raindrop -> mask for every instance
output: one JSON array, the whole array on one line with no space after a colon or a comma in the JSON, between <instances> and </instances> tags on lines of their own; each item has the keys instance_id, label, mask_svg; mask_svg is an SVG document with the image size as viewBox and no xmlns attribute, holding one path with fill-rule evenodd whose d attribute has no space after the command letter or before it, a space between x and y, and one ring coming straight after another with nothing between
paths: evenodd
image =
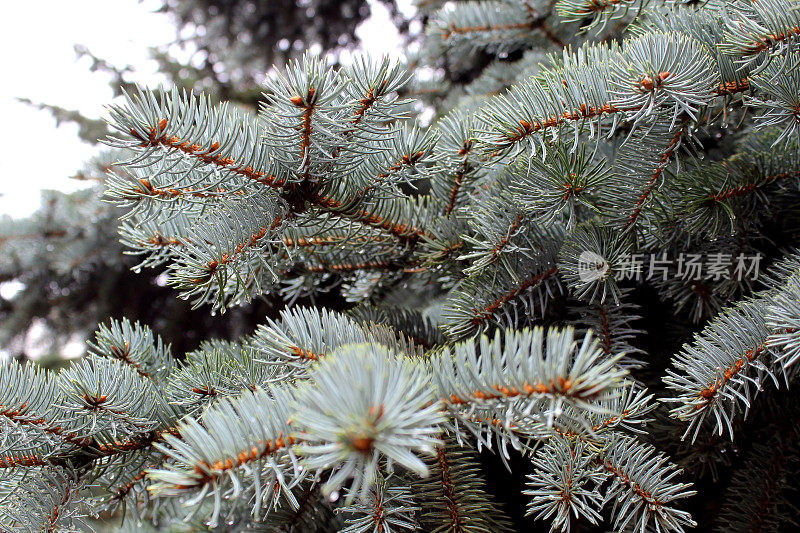
<instances>
[{"instance_id":1,"label":"raindrop","mask_svg":"<svg viewBox=\"0 0 800 533\"><path fill-rule=\"evenodd\" d=\"M332 502L336 502L339 498L339 492L337 491L332 491L329 496L329 501Z\"/></svg>"}]
</instances>

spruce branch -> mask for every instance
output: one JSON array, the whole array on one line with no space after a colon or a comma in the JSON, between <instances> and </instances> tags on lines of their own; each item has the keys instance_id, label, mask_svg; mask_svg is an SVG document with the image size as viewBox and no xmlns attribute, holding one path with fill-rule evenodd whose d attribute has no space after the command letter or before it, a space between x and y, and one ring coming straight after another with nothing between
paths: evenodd
<instances>
[{"instance_id":1,"label":"spruce branch","mask_svg":"<svg viewBox=\"0 0 800 533\"><path fill-rule=\"evenodd\" d=\"M543 66L539 75L525 82L512 86L507 94L494 97L483 106L476 117L480 124L486 124L479 131L479 139L487 145L489 150L504 152L511 150L534 135L576 121L600 124L600 118L607 114L612 116L624 111L611 105L607 83L609 59L619 51L616 47L584 46L573 53L565 51L562 59L551 58L552 67ZM589 99L578 102L575 95Z\"/></svg>"},{"instance_id":2,"label":"spruce branch","mask_svg":"<svg viewBox=\"0 0 800 533\"><path fill-rule=\"evenodd\" d=\"M720 47L721 51L732 56L749 65L768 64L770 56L775 57L790 51L796 51L797 42L800 37L800 12L792 1L784 0L768 0L754 5L739 4L732 6L729 11L724 40Z\"/></svg>"},{"instance_id":3,"label":"spruce branch","mask_svg":"<svg viewBox=\"0 0 800 533\"><path fill-rule=\"evenodd\" d=\"M545 237L543 244L538 253L531 258L521 254L516 254L515 274L509 273L509 267L494 265L483 272L464 279L454 290L443 308L444 330L453 339L465 338L487 330L490 326L516 323L522 312L529 321L542 316L551 297L561 293L561 286L557 275L558 269L555 263L555 244L559 235L553 231L557 236L548 242L549 235ZM515 265L509 257L507 264Z\"/></svg>"},{"instance_id":4,"label":"spruce branch","mask_svg":"<svg viewBox=\"0 0 800 533\"><path fill-rule=\"evenodd\" d=\"M704 329L673 361L676 370L668 370L664 382L679 393L676 397L664 400L682 404L671 411L671 415L689 423L684 433L684 438L691 433L693 442L706 420L713 421L714 431L721 436L725 428L732 439L737 414L747 415L754 395L763 389L763 383L769 378L778 387L778 378L786 369L781 364L788 355L773 352L772 342L778 342L777 349L786 345L781 342L793 336L792 325L785 329L772 329L773 320L768 322L771 306L792 297L794 278L799 267L796 253L788 253L766 276L770 288L734 306L727 308Z\"/></svg>"},{"instance_id":5,"label":"spruce branch","mask_svg":"<svg viewBox=\"0 0 800 533\"><path fill-rule=\"evenodd\" d=\"M633 438L622 436L615 436L610 438L605 448L599 452L597 458L603 472L610 476L611 482L604 495L604 502L614 502L612 513L614 517L614 527L621 531L629 527L636 531L645 532L652 522L656 530L674 531L683 532L685 527L692 527L696 525L688 512L673 507L675 501L691 496L696 492L689 489L689 485L671 481L681 472L661 454L657 453L652 447L639 443Z\"/></svg>"},{"instance_id":6,"label":"spruce branch","mask_svg":"<svg viewBox=\"0 0 800 533\"><path fill-rule=\"evenodd\" d=\"M398 481L392 475L385 477L381 476L368 494L366 501L356 500L350 505L338 508L336 512L345 513L347 527L341 530L342 533L398 533L418 530L418 525L414 515L421 510L416 504L409 489L402 480Z\"/></svg>"},{"instance_id":7,"label":"spruce branch","mask_svg":"<svg viewBox=\"0 0 800 533\"><path fill-rule=\"evenodd\" d=\"M5 424L6 438L0 465L6 469L46 465L63 466L69 463L80 464L102 458L146 449L166 433L175 433L168 425L175 422L176 413L152 388L152 380L138 376L134 371L118 362L100 358L94 358L54 377L31 366L21 367L15 363L4 365L0 379L8 386L7 390L24 402L13 407L10 398L6 398L1 414L9 425ZM81 383L88 376L95 382L91 386Z\"/></svg>"},{"instance_id":8,"label":"spruce branch","mask_svg":"<svg viewBox=\"0 0 800 533\"><path fill-rule=\"evenodd\" d=\"M346 179L349 186L355 190L353 197L400 197L404 194L395 187L399 185L411 185L415 172L433 162L433 148L437 140L436 135L416 127L405 124L398 128L380 132L381 137L387 139L379 144L373 141L374 153L368 154Z\"/></svg>"},{"instance_id":9,"label":"spruce branch","mask_svg":"<svg viewBox=\"0 0 800 533\"><path fill-rule=\"evenodd\" d=\"M697 436L704 419L713 416L716 421L715 429L720 435L726 428L731 438L733 434L732 420L741 409L746 414L750 406L754 392L752 385L769 376L777 383L766 343L769 332L765 325L766 301L750 300L725 310L704 329L702 333L697 335L693 344L685 346L683 351L675 357L673 364L681 373L669 369L663 381L680 395L670 400L682 403L671 411L672 415L689 422L683 437L691 434L693 441Z\"/></svg>"},{"instance_id":10,"label":"spruce branch","mask_svg":"<svg viewBox=\"0 0 800 533\"><path fill-rule=\"evenodd\" d=\"M636 111L625 118L636 123L654 114L654 109L659 108L664 115L671 114L673 125L683 113L695 120L699 108L710 103L717 74L713 69L711 56L700 43L687 37L666 33L651 33L625 41L621 53L612 57L609 72L609 83L613 106Z\"/></svg>"},{"instance_id":11,"label":"spruce branch","mask_svg":"<svg viewBox=\"0 0 800 533\"><path fill-rule=\"evenodd\" d=\"M343 88L350 103L350 127L344 132L347 137L355 134L362 129L366 132L376 131L376 123L389 122L405 117L405 113L399 111L407 101L399 98L398 94L408 82L410 76L399 63L393 65L388 57L384 57L380 62L372 61L365 57L357 57L351 65L345 68L344 74L352 82Z\"/></svg>"},{"instance_id":12,"label":"spruce branch","mask_svg":"<svg viewBox=\"0 0 800 533\"><path fill-rule=\"evenodd\" d=\"M514 178L510 186L515 200L544 226L560 220L570 231L581 220L601 211L603 205L602 194L605 187L609 187L615 178L603 161L593 161L591 154L587 153L585 144L575 151L564 144L559 144L543 154L518 163L514 168Z\"/></svg>"},{"instance_id":13,"label":"spruce branch","mask_svg":"<svg viewBox=\"0 0 800 533\"><path fill-rule=\"evenodd\" d=\"M558 15L566 22L584 22L587 17L591 17L591 23L585 26L585 29L596 28L598 33L602 32L609 22L626 17L631 10L641 11L649 2L649 0L558 0L555 4L555 9Z\"/></svg>"},{"instance_id":14,"label":"spruce branch","mask_svg":"<svg viewBox=\"0 0 800 533\"><path fill-rule=\"evenodd\" d=\"M436 123L436 127L441 133L434 149L438 166L431 176L432 195L446 215L450 216L457 207L465 204L468 200L467 194L477 185L486 174L485 161L481 160L476 146L475 131L476 125L474 115L459 109L455 109Z\"/></svg>"},{"instance_id":15,"label":"spruce branch","mask_svg":"<svg viewBox=\"0 0 800 533\"><path fill-rule=\"evenodd\" d=\"M551 532L559 531L570 532L572 517L583 518L595 525L602 516L595 510L602 507L602 498L596 489L606 480L606 474L593 467L594 456L588 453L584 444L578 443L572 446L551 439L541 447L532 461L536 471L528 476L527 488L523 493L532 496L526 514L532 515L541 520L551 520Z\"/></svg>"},{"instance_id":16,"label":"spruce branch","mask_svg":"<svg viewBox=\"0 0 800 533\"><path fill-rule=\"evenodd\" d=\"M652 6L644 11L631 27L631 33L640 35L654 31L663 32L680 32L703 44L705 50L713 59L721 80L715 89L715 95L729 98L750 90L749 75L751 67L738 60L740 54L727 54L724 50L725 33L732 23L728 12L723 5L705 4L701 10L686 6Z\"/></svg>"},{"instance_id":17,"label":"spruce branch","mask_svg":"<svg viewBox=\"0 0 800 533\"><path fill-rule=\"evenodd\" d=\"M344 525L335 514L335 504L321 494L318 483L311 481L303 481L294 488L287 496L291 495L291 498L285 497L276 508L272 509L266 517L255 520L254 527L270 527L278 531L303 531L308 530L329 533L338 532Z\"/></svg>"},{"instance_id":18,"label":"spruce branch","mask_svg":"<svg viewBox=\"0 0 800 533\"><path fill-rule=\"evenodd\" d=\"M248 345L215 340L204 342L198 350L187 354L182 365L171 374L168 380L165 393L171 405L179 407L184 413L195 414L219 400L240 395L246 391L251 392L279 380L276 367L262 365L256 350Z\"/></svg>"},{"instance_id":19,"label":"spruce branch","mask_svg":"<svg viewBox=\"0 0 800 533\"><path fill-rule=\"evenodd\" d=\"M612 301L616 304L620 303L621 291L615 279L619 274L622 257L629 254L630 246L625 240L618 238L610 228L601 228L591 225L586 225L577 229L568 236L559 253L559 270L575 297L598 303L601 307L604 303Z\"/></svg>"},{"instance_id":20,"label":"spruce branch","mask_svg":"<svg viewBox=\"0 0 800 533\"><path fill-rule=\"evenodd\" d=\"M782 190L792 188L800 177L800 159L797 155L797 140L787 136L785 143L780 143L781 130L777 128L768 128L750 133L741 141L737 153L723 161L689 166L677 179L683 193L676 201L676 215L685 223L687 230L694 233L714 235L735 233L737 219L748 217L753 211L777 201Z\"/></svg>"},{"instance_id":21,"label":"spruce branch","mask_svg":"<svg viewBox=\"0 0 800 533\"><path fill-rule=\"evenodd\" d=\"M536 134L541 145L541 135L552 128L560 133L565 128L576 136L584 124L588 124L591 137L599 138L605 127L610 136L623 121L639 125L652 121L654 117L672 115L672 123L682 112L694 118L700 107L709 104L714 96L715 75L709 54L701 44L685 36L666 33L649 33L625 41L622 47L586 46L573 52L565 51L562 59L553 59L551 67L543 69L539 76L511 88L508 94L491 99L482 109L477 118L487 126L480 137L489 150L509 151ZM606 117L613 119L609 125Z\"/></svg>"},{"instance_id":22,"label":"spruce branch","mask_svg":"<svg viewBox=\"0 0 800 533\"><path fill-rule=\"evenodd\" d=\"M181 289L183 297L193 299L196 306L211 302L215 307L223 310L231 304L242 301L262 292L260 272L272 275L273 280L277 278L276 265L271 260L278 252L275 240L286 222L287 215L285 207L271 196L264 194L246 200L226 201L204 214L202 220L192 225L192 241L183 241L184 245L171 248L174 259L170 266L170 283Z\"/></svg>"},{"instance_id":23,"label":"spruce branch","mask_svg":"<svg viewBox=\"0 0 800 533\"><path fill-rule=\"evenodd\" d=\"M341 74L328 68L324 60L307 54L301 60L290 63L284 72L276 72L265 82L270 95L267 104L262 107L262 114L266 120L267 135L264 140L274 148L275 158L288 168L295 181L302 182L319 182L337 155L325 147L337 144L345 127L345 105L340 96L345 84Z\"/></svg>"},{"instance_id":24,"label":"spruce branch","mask_svg":"<svg viewBox=\"0 0 800 533\"><path fill-rule=\"evenodd\" d=\"M33 426L41 429L42 434L40 438L46 442L51 434L68 441L83 442L75 432L67 431L55 422L57 415L55 404L60 395L58 384L51 374L34 365L22 365L15 361L0 366L0 416L16 427ZM4 463L11 462L5 459Z\"/></svg>"},{"instance_id":25,"label":"spruce branch","mask_svg":"<svg viewBox=\"0 0 800 533\"><path fill-rule=\"evenodd\" d=\"M443 333L434 319L424 313L411 309L397 307L361 305L355 308L349 313L352 318L363 325L374 324L382 324L387 325L399 333L409 338L415 345L427 349L432 349L446 342Z\"/></svg>"},{"instance_id":26,"label":"spruce branch","mask_svg":"<svg viewBox=\"0 0 800 533\"><path fill-rule=\"evenodd\" d=\"M582 442L592 445L596 445L611 431L645 434L645 427L652 419L652 415L656 408L652 401L653 395L633 381L626 379L618 388L618 394L600 401L600 408L595 412L574 413L573 416L565 416L558 419L546 435L552 437L554 432L558 438L572 442Z\"/></svg>"},{"instance_id":27,"label":"spruce branch","mask_svg":"<svg viewBox=\"0 0 800 533\"><path fill-rule=\"evenodd\" d=\"M61 393L55 408L61 424L80 439L91 438L101 443L115 442L119 436L130 437L150 432L161 423L170 422L174 416L173 410L166 404L150 379L142 377L133 369L121 361L102 358L92 358L79 361L60 374L57 382Z\"/></svg>"},{"instance_id":28,"label":"spruce branch","mask_svg":"<svg viewBox=\"0 0 800 533\"><path fill-rule=\"evenodd\" d=\"M0 514L3 518L4 527L13 528L13 531L36 532L51 532L88 527L80 494L85 484L79 473L65 468L52 467L42 471L39 475L23 481L15 492L16 497L7 504L0 508Z\"/></svg>"},{"instance_id":29,"label":"spruce branch","mask_svg":"<svg viewBox=\"0 0 800 533\"><path fill-rule=\"evenodd\" d=\"M671 131L671 135L666 145L657 149L642 149L642 144L636 143L627 145L617 162L615 166L622 172L630 172L635 176L639 173L636 171L645 167L649 177L643 186L637 183L634 187L636 192L631 206L625 211L622 217L621 226L622 231L634 230L649 218L647 211L650 204L658 200L657 195L664 182L664 174L669 164L683 141L689 126L689 120L684 118L678 127ZM658 133L659 125L664 128L665 124L658 124L653 127ZM645 165L641 164L646 161Z\"/></svg>"},{"instance_id":30,"label":"spruce branch","mask_svg":"<svg viewBox=\"0 0 800 533\"><path fill-rule=\"evenodd\" d=\"M168 345L164 345L160 337L156 337L150 329L137 323L132 324L126 318L121 321L111 320L108 326L100 325L95 337L95 342L89 344L90 351L98 356L120 360L130 366L139 374L155 381L161 381L171 372L175 364Z\"/></svg>"},{"instance_id":31,"label":"spruce branch","mask_svg":"<svg viewBox=\"0 0 800 533\"><path fill-rule=\"evenodd\" d=\"M769 256L796 233L798 40L795 0L668 6L625 0L559 0L554 8L565 18L592 27L620 21L601 43L579 45L587 33L549 27L553 5L523 0L447 3L427 27L435 42L408 61L430 80L412 83L404 66L357 57L349 66L329 68L325 60L309 55L271 73L258 122L200 95L137 89L110 112L117 134L108 143L125 150L107 182L107 198L127 211L119 233L143 266L167 265L168 281L196 306L210 304L218 311L270 292L292 302L336 290L348 313L291 306L239 342L209 340L178 362L148 328L122 320L100 327L86 358L54 376L14 363L0 368L0 467L4 481L0 496L17 521L28 518L14 497L48 520L69 522L78 499L63 487L97 485L101 508L170 524L184 519L190 527L291 530L496 532L513 528L484 490L471 449L497 446L502 462L513 463L507 446L532 460L529 511L563 532L579 521L597 523L608 505L614 530L683 532L695 523L679 505L693 494L677 467L648 443L679 430L700 444L676 449L682 461L721 457L719 434L789 431L752 400L768 381L792 383L800 350L798 254L789 252L765 279L767 289L723 310L726 301L751 294L754 280L721 279L735 267L687 280L670 267L661 278L627 286L621 274L623 258L635 252L655 258L692 252ZM626 376L644 345L656 360L692 326L681 319L664 324L656 341L636 339L638 313L653 323L663 315L651 297L696 321L717 314L675 357L664 381L672 393L672 424L663 420L644 384ZM0 280L36 235L70 238L56 217L44 229L18 226L18 235L1 232ZM434 85L438 118L431 129L406 120L414 108L403 96ZM762 525L780 484L764 484L763 500L743 508ZM561 48L569 32L570 46L542 63L541 42ZM741 422L758 409L757 425ZM630 298L649 302L644 314Z\"/></svg>"},{"instance_id":32,"label":"spruce branch","mask_svg":"<svg viewBox=\"0 0 800 533\"><path fill-rule=\"evenodd\" d=\"M381 200L365 201L361 198L347 195L339 188L331 187L314 193L310 199L312 204L319 207L325 211L345 219L383 230L396 237L403 243L414 243L427 234L426 229L427 216L425 204L398 198L390 198Z\"/></svg>"},{"instance_id":33,"label":"spruce branch","mask_svg":"<svg viewBox=\"0 0 800 533\"><path fill-rule=\"evenodd\" d=\"M228 184L228 192L240 189L249 181L268 187L282 189L287 186L289 180L271 174L267 152L257 140L262 135L254 122L244 118L237 111L228 111L226 103L215 107L208 98L181 93L176 89L157 98L154 92L138 89L134 95L126 94L126 105L111 107L112 127L121 133L121 137L110 137L107 143L112 146L133 151L135 157L125 166L146 166L163 159L166 169L179 165L182 160L188 161L182 166L185 170L177 172L178 181L168 182L170 188L180 183L181 176L196 167L199 172L198 177L190 182L194 192L207 192L213 194L213 189L223 183ZM149 183L141 183L147 193ZM111 194L125 195L112 189Z\"/></svg>"},{"instance_id":34,"label":"spruce branch","mask_svg":"<svg viewBox=\"0 0 800 533\"><path fill-rule=\"evenodd\" d=\"M349 503L357 493L363 499L377 478L378 463L381 458L423 476L428 474L427 466L413 453L433 454L442 417L421 367L407 359L395 359L391 352L373 347L367 352L367 345L351 345L339 349L312 373L310 385L299 390L298 410L293 416L294 423L302 429L301 437L304 441L298 448L298 453L304 457L304 464L310 469L337 467L335 472L322 488L326 495L337 488L348 478L354 477L347 499ZM349 382L350 386L342 390L341 384ZM355 382L355 375L362 378Z\"/></svg>"},{"instance_id":35,"label":"spruce branch","mask_svg":"<svg viewBox=\"0 0 800 533\"><path fill-rule=\"evenodd\" d=\"M606 355L624 354L618 365L624 368L635 368L645 365L643 361L636 359L634 355L643 354L642 350L630 342L644 331L635 328L630 324L641 317L636 314L639 307L628 302L631 289L620 289L620 303L607 302L603 303L582 303L574 305L574 311L581 316L573 323L581 334L590 329L598 338L600 347Z\"/></svg>"},{"instance_id":36,"label":"spruce branch","mask_svg":"<svg viewBox=\"0 0 800 533\"><path fill-rule=\"evenodd\" d=\"M516 256L521 255L535 254L535 250L541 247L540 239L535 238L547 233L533 224L530 218L513 204L510 197L502 192L502 185L498 183L496 190L481 191L474 195L469 206L476 213L469 219L470 231L462 237L465 244L469 246L468 252L458 256L457 260L468 262L469 266L463 270L466 275L474 275L482 272L491 265L495 264L511 273L516 272Z\"/></svg>"},{"instance_id":37,"label":"spruce branch","mask_svg":"<svg viewBox=\"0 0 800 533\"><path fill-rule=\"evenodd\" d=\"M746 102L753 107L759 109L760 113L755 119L755 126L761 128L778 127L782 130L775 143L785 140L787 145L797 141L800 131L797 126L800 122L800 75L795 68L785 68L789 65L797 65L800 61L800 49L787 54L779 61L771 61L757 74L751 76L750 83L757 91L753 97L746 98ZM800 13L797 17L798 40L800 40ZM795 13L799 14L800 10L794 9Z\"/></svg>"},{"instance_id":38,"label":"spruce branch","mask_svg":"<svg viewBox=\"0 0 800 533\"><path fill-rule=\"evenodd\" d=\"M280 321L268 319L267 323L259 327L250 341L250 345L257 350L256 360L275 367L277 371L292 377L305 377L312 363L321 359L339 346L364 343L382 344L396 353L405 354L416 354L415 349L399 336L388 328L374 325L360 324L355 320L343 314L310 308L297 307L281 312Z\"/></svg>"},{"instance_id":39,"label":"spruce branch","mask_svg":"<svg viewBox=\"0 0 800 533\"><path fill-rule=\"evenodd\" d=\"M437 35L450 50L451 54L470 53L481 48L496 53L508 52L523 46L537 30L542 30L550 11L537 12L525 1L476 1L446 6L435 14L435 30Z\"/></svg>"},{"instance_id":40,"label":"spruce branch","mask_svg":"<svg viewBox=\"0 0 800 533\"><path fill-rule=\"evenodd\" d=\"M243 497L245 502L252 498L252 514L257 517L264 506L284 494L305 477L300 471L293 449L296 438L286 422L289 418L292 397L286 389L272 388L244 394L234 400L225 399L204 411L199 420L189 417L179 424L180 437L166 436L166 445L155 444L156 448L171 459L163 467L147 471L152 484L148 488L153 494L166 496L194 493L194 500L198 502L208 496L212 484L214 501L211 522L217 523L222 512L222 492L235 501ZM242 480L253 482L247 490L243 489Z\"/></svg>"},{"instance_id":41,"label":"spruce branch","mask_svg":"<svg viewBox=\"0 0 800 533\"><path fill-rule=\"evenodd\" d=\"M483 533L492 532L505 533L512 530L510 522L502 510L485 491L485 483L480 475L480 471L475 454L469 448L461 447L450 438L442 446L437 447L435 457L425 459L431 475L415 480L412 484L412 493L421 508L418 518L421 528L432 531L462 531L466 533Z\"/></svg>"},{"instance_id":42,"label":"spruce branch","mask_svg":"<svg viewBox=\"0 0 800 533\"><path fill-rule=\"evenodd\" d=\"M618 384L625 373L614 366L617 357L605 358L589 333L580 344L573 339L574 329L549 329L545 343L545 331L541 328L516 332L509 329L502 338L499 330L493 339L482 335L476 342L467 342L456 344L452 353L447 349L431 361L435 382L444 405L455 414L467 412L474 406L515 405L515 412L538 419L538 423L552 426L555 419L566 413L563 407L572 405L582 412L606 412L600 402L618 395Z\"/></svg>"},{"instance_id":43,"label":"spruce branch","mask_svg":"<svg viewBox=\"0 0 800 533\"><path fill-rule=\"evenodd\" d=\"M786 372L800 357L800 289L798 277L795 275L790 278L784 289L777 294L767 310L766 323L771 332L765 344L765 348L774 351L777 355L776 362L780 363Z\"/></svg>"},{"instance_id":44,"label":"spruce branch","mask_svg":"<svg viewBox=\"0 0 800 533\"><path fill-rule=\"evenodd\" d=\"M350 494L364 496L375 481L381 458L422 473L425 467L410 450L431 451L441 418L431 390L422 378L422 368L409 360L397 359L386 350L362 345L350 345L329 356L311 372L307 383L296 390L271 386L242 394L235 400L223 399L206 409L199 418L188 417L177 427L181 437L165 436L167 446L156 443L155 447L172 459L162 467L147 474L153 481L150 490L159 495L170 496L193 492L198 501L214 493L212 522L216 522L222 514L221 494L225 493L233 500L255 498L253 513L257 515L261 505L278 497L288 497L287 491L306 478L310 470L333 469L334 473L323 486L328 495L339 488L348 477L355 476ZM349 388L350 394L344 397L338 385L343 378L362 385ZM242 478L256 484L256 493L243 489ZM339 402L346 410L331 410ZM297 461L297 455L303 456L303 469Z\"/></svg>"}]
</instances>

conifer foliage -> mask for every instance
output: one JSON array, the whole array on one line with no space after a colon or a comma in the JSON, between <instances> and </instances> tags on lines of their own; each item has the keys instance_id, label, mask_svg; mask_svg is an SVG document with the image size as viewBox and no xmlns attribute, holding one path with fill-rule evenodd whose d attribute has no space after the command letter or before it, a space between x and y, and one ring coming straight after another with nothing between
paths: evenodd
<instances>
[{"instance_id":1,"label":"conifer foliage","mask_svg":"<svg viewBox=\"0 0 800 533\"><path fill-rule=\"evenodd\" d=\"M797 191L800 186L800 4L793 0L690 3L559 1L554 6L519 0L447 3L430 17L425 48L407 67L368 57L335 69L311 54L271 73L257 118L195 94L137 89L111 110L112 146L127 154L122 171L107 179L106 198L128 211L121 223L122 240L147 266L168 265L168 281L182 297L219 313L263 294L282 294L288 308L238 342L209 341L189 354L174 354L145 325L113 321L98 331L89 356L56 375L14 362L0 369L4 522L13 530L77 529L86 515L218 531L487 532L519 530L518 519L489 491L475 451L494 453L510 469L524 468L527 513L553 530L690 531L697 525L728 531L789 528L798 418L785 389L795 380L800 341L800 254L787 248L798 237ZM412 67L429 68L441 58L480 53L496 60L468 85L438 101L440 119L427 128L410 119L421 107L408 97L423 90ZM692 515L712 497L697 490L709 483L709 473L748 505ZM753 422L778 431L772 467L752 454ZM294 300L336 290L353 305L346 313L292 305ZM639 323L656 306L668 306L674 325ZM663 364L666 337L688 341ZM774 481L747 486L750 471L769 471ZM730 440L747 451L744 459L724 455ZM534 52L549 48L557 51L543 59ZM758 277L760 259L770 273Z\"/></svg>"}]
</instances>

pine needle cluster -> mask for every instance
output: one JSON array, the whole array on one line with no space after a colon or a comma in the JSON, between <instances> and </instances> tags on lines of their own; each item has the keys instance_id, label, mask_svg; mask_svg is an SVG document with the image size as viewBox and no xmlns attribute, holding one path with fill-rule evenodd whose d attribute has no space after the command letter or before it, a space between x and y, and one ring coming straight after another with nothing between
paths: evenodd
<instances>
[{"instance_id":1,"label":"pine needle cluster","mask_svg":"<svg viewBox=\"0 0 800 533\"><path fill-rule=\"evenodd\" d=\"M761 530L789 531L795 515L798 415L790 391L800 357L800 255L792 248L800 229L796 212L800 173L800 5L794 0L688 3L494 0L421 5L430 15L424 47L404 65L365 57L335 69L311 54L271 73L257 117L188 92L136 89L111 110L111 145L125 157L107 183L106 199L126 210L120 228L122 242L147 267L167 265L167 282L184 298L219 313L264 294L281 295L288 307L237 342L208 341L192 353L176 354L144 325L114 320L98 330L89 355L57 374L13 362L0 368L2 517L9 530L74 530L89 516L216 531L495 532L519 530L519 517L489 489L481 462L490 454L515 473L523 470L527 514L555 532L595 527L622 531ZM466 84L439 77L480 56L493 63ZM332 291L344 297L346 312L293 305ZM713 483L725 484L724 499L701 514ZM414 119L427 103L437 107L432 125ZM656 322L659 307L670 319Z\"/></svg>"}]
</instances>

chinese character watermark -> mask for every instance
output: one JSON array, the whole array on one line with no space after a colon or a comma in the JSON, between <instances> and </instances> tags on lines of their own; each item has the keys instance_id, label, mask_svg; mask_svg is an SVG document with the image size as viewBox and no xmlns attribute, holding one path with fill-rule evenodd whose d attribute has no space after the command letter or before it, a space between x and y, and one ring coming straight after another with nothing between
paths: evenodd
<instances>
[{"instance_id":1,"label":"chinese character watermark","mask_svg":"<svg viewBox=\"0 0 800 533\"><path fill-rule=\"evenodd\" d=\"M741 253L737 255L717 252L708 254L682 253L672 259L665 253L645 255L641 253L621 255L615 265L614 274L617 281L632 280L657 280L666 281L670 276L691 282L703 279L716 281L723 280L756 280L759 276L762 253L747 254ZM578 273L581 280L588 283L605 277L611 267L602 256L587 250L579 256Z\"/></svg>"}]
</instances>

